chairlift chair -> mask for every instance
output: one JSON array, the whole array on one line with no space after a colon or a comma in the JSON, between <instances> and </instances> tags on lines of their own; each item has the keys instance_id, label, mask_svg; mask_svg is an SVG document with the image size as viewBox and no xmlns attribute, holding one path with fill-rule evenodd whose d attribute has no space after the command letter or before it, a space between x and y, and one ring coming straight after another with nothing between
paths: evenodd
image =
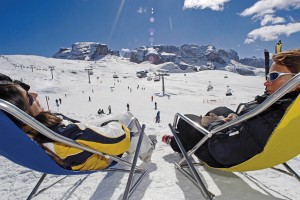
<instances>
[{"instance_id":1,"label":"chairlift chair","mask_svg":"<svg viewBox=\"0 0 300 200\"><path fill-rule=\"evenodd\" d=\"M147 173L147 170L141 167L136 166L142 140L144 134L145 124L141 126L136 118L132 118L128 126L129 127L137 126L140 134L134 157L132 163L115 156L105 155L102 153L81 145L70 139L59 135L46 127L29 115L10 103L0 99L0 133L1 137L0 144L0 154L15 163L24 167L43 173L42 177L40 179L29 195L27 199L30 199L41 192L37 192L39 187L47 174L62 175L76 175L89 174L97 172L129 172L126 188L123 196L123 200L128 199ZM31 139L18 127L11 120L6 113L9 113L24 123L29 125L40 133L53 140L70 146L106 157L110 159L115 163L117 162L122 164L127 167L121 168L114 168L112 164L107 168L103 170L85 171L74 171L65 169L56 164L38 144ZM140 175L133 183L133 176L138 174Z\"/></svg>"},{"instance_id":2,"label":"chairlift chair","mask_svg":"<svg viewBox=\"0 0 300 200\"><path fill-rule=\"evenodd\" d=\"M231 126L238 124L259 114L269 107L298 84L300 83L300 72L262 103L252 110L238 117L231 121L217 127L210 131L205 129L200 125L178 112L175 116L173 124L169 124L169 127L184 157L178 163L174 163L177 169L190 179L200 190L206 199L212 199L214 195L210 193L204 184L190 158L195 152L201 146L213 135ZM248 160L235 166L227 168L215 168L223 171L236 172L253 171L267 168L271 168L277 165L281 164L296 178L300 181L300 177L286 162L300 154L299 136L300 124L300 94L298 96L286 111L283 117L271 135L262 152L254 156ZM180 141L175 128L179 118L185 121L199 131L204 134L203 139L198 142L190 151L186 152ZM191 173L190 173L182 167L187 163Z\"/></svg>"}]
</instances>

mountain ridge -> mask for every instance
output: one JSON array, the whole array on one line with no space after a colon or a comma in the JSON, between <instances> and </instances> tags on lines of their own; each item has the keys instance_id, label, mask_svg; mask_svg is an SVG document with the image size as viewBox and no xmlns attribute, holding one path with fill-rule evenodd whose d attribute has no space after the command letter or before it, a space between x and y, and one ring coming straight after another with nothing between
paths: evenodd
<instances>
[{"instance_id":1,"label":"mountain ridge","mask_svg":"<svg viewBox=\"0 0 300 200\"><path fill-rule=\"evenodd\" d=\"M122 49L121 52L112 50L105 44L93 42L77 42L72 44L71 48L60 48L53 56L53 58L76 60L96 61L101 59L107 55L113 55L127 58L134 63L141 63L147 61L155 65L166 63L172 63L180 70L184 71L192 69L192 71L211 70L218 69L232 71L244 75L257 75L254 68L264 68L264 59L254 57L240 59L237 52L231 49L227 50L219 49L212 45L208 45L184 44L179 47L171 45L155 45L152 47L143 46L132 50L126 49Z\"/></svg>"}]
</instances>

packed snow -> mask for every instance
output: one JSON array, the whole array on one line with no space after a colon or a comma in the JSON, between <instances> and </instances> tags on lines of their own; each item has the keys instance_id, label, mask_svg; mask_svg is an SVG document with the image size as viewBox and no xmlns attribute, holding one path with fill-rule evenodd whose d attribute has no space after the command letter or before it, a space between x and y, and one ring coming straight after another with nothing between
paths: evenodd
<instances>
[{"instance_id":1,"label":"packed snow","mask_svg":"<svg viewBox=\"0 0 300 200\"><path fill-rule=\"evenodd\" d=\"M100 107L108 114L108 105L112 107L112 114L118 114L126 112L126 104L129 103L131 112L137 117L141 124L146 124L146 134L156 134L158 142L150 163L143 163L139 160L138 164L148 169L148 173L136 190L129 199L160 200L168 199L179 200L186 199L191 200L204 199L196 186L192 183L176 169L173 163L181 159L181 155L173 152L171 148L161 141L162 135L171 134L167 123L172 123L175 113L190 113L201 115L218 106L226 106L234 110L240 102L246 102L263 93L264 89L264 76L244 76L226 71L212 70L188 73L173 73L164 77L165 89L165 95L162 90L162 80L156 81L136 78L136 72L147 70L151 73L156 73L158 69L173 69L162 65L156 66L146 62L139 64L132 63L124 58L109 56L97 61L64 60L34 56L12 55L0 57L0 72L31 85L31 90L38 93L40 102L47 111L46 95L49 99L49 110L56 112L60 112L72 118L78 119L83 122L94 121L104 116L96 114ZM210 191L216 195L215 199L294 199L300 199L299 181L289 175L270 169L240 173L228 173L201 166L197 167L207 184ZM69 176L38 195L35 199L114 199L122 199L128 175L123 173L113 173L99 172L88 175ZM41 175L41 174L15 164L3 157L0 157L1 172L0 177L0 191L1 199L25 199L29 194ZM54 175L48 175L40 188L47 187L62 177ZM300 155L288 162L294 170L300 173ZM158 110L161 115L161 123L155 123L155 117ZM232 96L224 95L229 87L232 92ZM61 98L61 104L57 108L55 100ZM206 91L210 81L213 90ZM86 68L94 68L89 76ZM48 66L55 66L52 72ZM156 101L158 109L153 109ZM120 78L112 78L115 74ZM283 169L280 165L276 167ZM152 103L151 96L154 98Z\"/></svg>"}]
</instances>

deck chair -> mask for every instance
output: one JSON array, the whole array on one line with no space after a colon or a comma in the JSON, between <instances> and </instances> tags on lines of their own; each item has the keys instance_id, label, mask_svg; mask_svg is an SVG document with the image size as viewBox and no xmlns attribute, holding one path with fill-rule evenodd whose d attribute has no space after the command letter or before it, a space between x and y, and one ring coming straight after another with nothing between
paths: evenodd
<instances>
[{"instance_id":1,"label":"deck chair","mask_svg":"<svg viewBox=\"0 0 300 200\"><path fill-rule=\"evenodd\" d=\"M29 169L43 173L40 179L29 195L27 199L30 199L39 193L38 189L47 174L62 175L76 175L89 174L97 172L128 172L129 174L125 191L123 196L123 200L128 199L146 174L147 170L141 167L136 166L142 140L144 134L145 124L141 126L136 118L132 118L128 126L129 127L136 126L140 133L138 142L134 157L132 162L129 162L121 158L114 156L105 155L102 153L81 145L70 139L59 135L49 129L29 115L8 102L0 99L0 133L1 137L0 144L0 154L15 163ZM31 139L18 127L13 123L6 113L9 113L21 121L29 125L42 134L58 142L74 147L104 156L112 160L112 163L121 163L125 168L117 168L112 164L107 168L103 170L87 171L74 171L65 169L56 164L38 144ZM134 177L135 175L139 175L139 177ZM137 179L133 182L133 178Z\"/></svg>"},{"instance_id":2,"label":"deck chair","mask_svg":"<svg viewBox=\"0 0 300 200\"><path fill-rule=\"evenodd\" d=\"M213 135L227 128L257 115L266 109L294 87L300 83L300 73L299 73L273 94L261 104L249 112L229 122L217 127L210 131L205 129L185 116L178 113L175 116L173 124L168 124L183 155L183 158L178 163L174 163L177 169L190 179L200 190L206 199L212 199L214 195L208 191L195 168L190 158L200 146L204 144ZM243 163L227 168L216 168L220 170L232 172L241 172L257 170L274 167L279 164L283 164L286 169L295 177L300 181L300 176L285 163L287 161L297 156L300 152L299 137L300 123L300 94L288 108L283 117L271 135L263 151ZM189 152L186 152L176 132L175 128L179 118L185 121L199 131L204 134L203 139L198 142ZM183 168L187 163L190 173Z\"/></svg>"}]
</instances>

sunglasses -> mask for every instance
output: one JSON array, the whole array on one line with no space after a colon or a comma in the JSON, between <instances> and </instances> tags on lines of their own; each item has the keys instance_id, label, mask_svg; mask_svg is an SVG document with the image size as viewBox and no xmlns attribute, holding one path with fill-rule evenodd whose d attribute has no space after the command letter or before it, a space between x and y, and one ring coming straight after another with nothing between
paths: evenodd
<instances>
[{"instance_id":1,"label":"sunglasses","mask_svg":"<svg viewBox=\"0 0 300 200\"><path fill-rule=\"evenodd\" d=\"M32 106L34 101L35 101L33 97L30 93L27 93L27 94L29 98L29 105Z\"/></svg>"},{"instance_id":2,"label":"sunglasses","mask_svg":"<svg viewBox=\"0 0 300 200\"><path fill-rule=\"evenodd\" d=\"M293 73L286 73L276 72L272 72L268 74L267 77L270 81L274 81L280 77L286 75L293 75L293 76L297 74Z\"/></svg>"}]
</instances>

